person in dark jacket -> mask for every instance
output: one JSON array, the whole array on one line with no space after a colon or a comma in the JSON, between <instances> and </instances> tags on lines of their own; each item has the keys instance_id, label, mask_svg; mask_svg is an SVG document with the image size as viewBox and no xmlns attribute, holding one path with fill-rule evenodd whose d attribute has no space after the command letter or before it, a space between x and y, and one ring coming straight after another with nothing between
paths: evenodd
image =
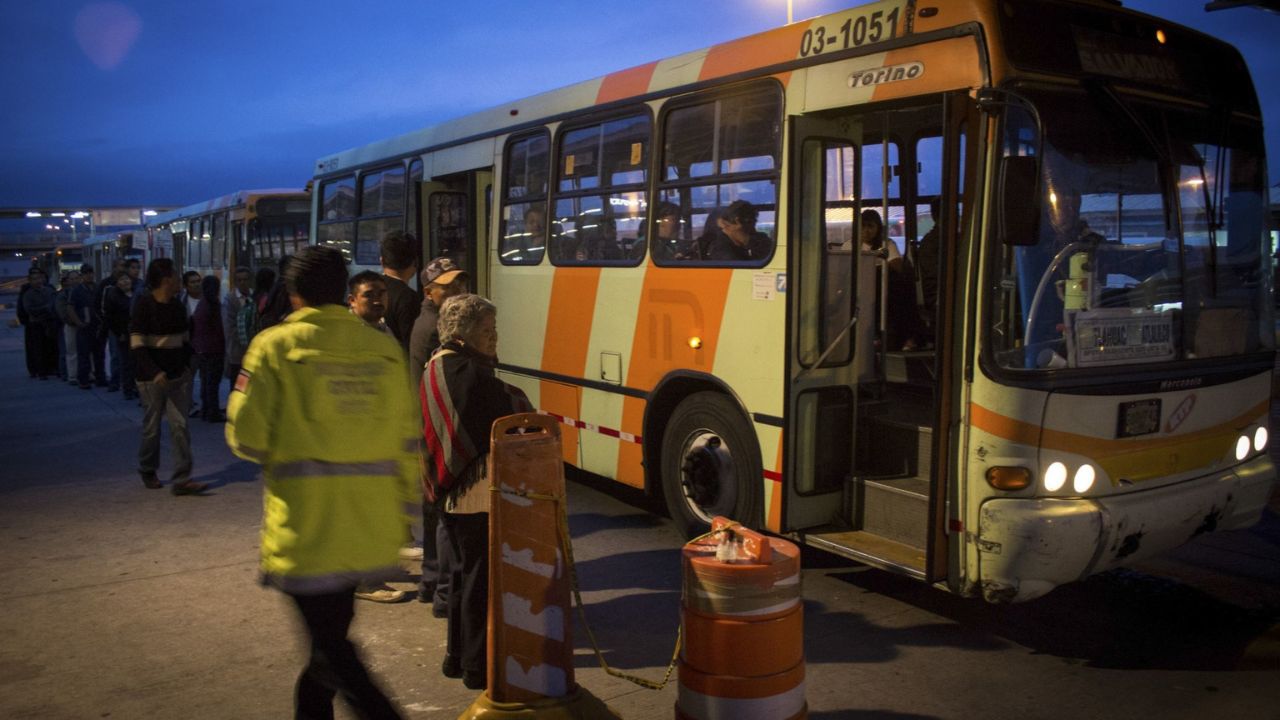
<instances>
[{"instance_id":1,"label":"person in dark jacket","mask_svg":"<svg viewBox=\"0 0 1280 720\"><path fill-rule=\"evenodd\" d=\"M217 276L209 275L202 278L200 299L191 317L192 346L196 354L197 367L200 374L201 408L201 418L207 422L220 422L226 419L220 408L220 387L224 366L226 346L222 317L221 282Z\"/></svg>"},{"instance_id":2,"label":"person in dark jacket","mask_svg":"<svg viewBox=\"0 0 1280 720\"><path fill-rule=\"evenodd\" d=\"M524 392L496 378L497 353L496 307L479 295L465 294L447 299L440 311L439 329L442 346L425 368L420 396L424 418L424 434L428 455L425 491L441 505L441 521L447 528L450 570L447 647L441 670L448 677L462 677L466 688L477 689L486 686L486 630L488 594L488 519L490 496L486 467L491 424L502 417L532 409Z\"/></svg>"},{"instance_id":3,"label":"person in dark jacket","mask_svg":"<svg viewBox=\"0 0 1280 720\"><path fill-rule=\"evenodd\" d=\"M123 398L129 401L138 397L133 362L129 348L129 326L133 295L133 279L127 272L117 273L115 285L107 289L103 302L103 317L113 343L111 350L113 355L120 358L119 374L115 379L123 390Z\"/></svg>"},{"instance_id":4,"label":"person in dark jacket","mask_svg":"<svg viewBox=\"0 0 1280 720\"><path fill-rule=\"evenodd\" d=\"M416 240L413 235L398 231L392 231L383 238L380 246L382 267L387 286L387 301L384 319L392 334L400 344L408 359L411 332L420 309L422 295L407 284L412 282L417 272Z\"/></svg>"},{"instance_id":5,"label":"person in dark jacket","mask_svg":"<svg viewBox=\"0 0 1280 720\"><path fill-rule=\"evenodd\" d=\"M105 298L109 289L115 287L118 275L125 272L125 262L122 258L112 262L112 270L99 280L95 290L94 311L97 317L97 333L95 337L94 358L101 358L102 378L106 383L108 392L119 391L121 383L121 359L116 352L116 343L105 320ZM100 380L99 385L103 384Z\"/></svg>"},{"instance_id":6,"label":"person in dark jacket","mask_svg":"<svg viewBox=\"0 0 1280 720\"><path fill-rule=\"evenodd\" d=\"M736 200L724 209L717 220L720 232L719 236L712 240L707 251L707 259L713 261L744 262L763 262L772 253L773 243L770 237L760 232L756 228L759 212L752 204L744 200Z\"/></svg>"},{"instance_id":7,"label":"person in dark jacket","mask_svg":"<svg viewBox=\"0 0 1280 720\"><path fill-rule=\"evenodd\" d=\"M95 376L100 386L107 386L102 359L96 351L99 314L94 308L95 296L94 269L90 264L83 264L80 270L81 284L73 288L69 300L69 307L76 321L77 383L82 390L90 390Z\"/></svg>"},{"instance_id":8,"label":"person in dark jacket","mask_svg":"<svg viewBox=\"0 0 1280 720\"><path fill-rule=\"evenodd\" d=\"M157 258L150 263L147 272L147 286L150 291L134 302L130 325L130 346L138 373L138 387L144 407L144 414L139 459L139 471L145 487L161 488L157 473L159 462L160 426L162 415L169 420L174 457L172 492L176 495L198 494L206 487L190 479L193 464L187 420L190 406L192 375L190 368L191 349L187 311L178 297L180 286L178 274L171 258Z\"/></svg>"},{"instance_id":9,"label":"person in dark jacket","mask_svg":"<svg viewBox=\"0 0 1280 720\"><path fill-rule=\"evenodd\" d=\"M28 370L32 378L47 380L49 375L57 373L57 325L55 311L55 292L47 283L47 276L41 268L32 268L28 275L28 285L20 293L18 305L19 318L23 325Z\"/></svg>"},{"instance_id":10,"label":"person in dark jacket","mask_svg":"<svg viewBox=\"0 0 1280 720\"><path fill-rule=\"evenodd\" d=\"M439 309L448 298L468 292L468 276L449 257L440 257L429 262L420 274L420 283L426 291L418 317L414 323L410 341L410 372L414 379L415 393L428 360L440 345L438 327ZM448 583L450 574L448 567L447 538L433 503L424 500L423 509L422 561L418 595L419 602L432 603L432 614L436 617L445 617L447 613Z\"/></svg>"},{"instance_id":11,"label":"person in dark jacket","mask_svg":"<svg viewBox=\"0 0 1280 720\"><path fill-rule=\"evenodd\" d=\"M278 266L278 272L275 277L274 283L264 302L259 303L258 326L256 330L260 331L283 321L293 310L288 294L284 279L293 256L287 255L280 259Z\"/></svg>"}]
</instances>

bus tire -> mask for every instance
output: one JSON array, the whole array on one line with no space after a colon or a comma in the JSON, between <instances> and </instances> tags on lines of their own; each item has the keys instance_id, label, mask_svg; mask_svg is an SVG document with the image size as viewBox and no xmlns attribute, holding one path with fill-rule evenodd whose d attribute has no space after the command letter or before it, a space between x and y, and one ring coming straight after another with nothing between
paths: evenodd
<instances>
[{"instance_id":1,"label":"bus tire","mask_svg":"<svg viewBox=\"0 0 1280 720\"><path fill-rule=\"evenodd\" d=\"M756 528L761 515L760 504L762 471L758 443L749 423L735 403L721 392L705 391L692 394L677 406L663 433L661 467L663 492L671 518L686 539L707 531L714 516L725 516Z\"/></svg>"}]
</instances>

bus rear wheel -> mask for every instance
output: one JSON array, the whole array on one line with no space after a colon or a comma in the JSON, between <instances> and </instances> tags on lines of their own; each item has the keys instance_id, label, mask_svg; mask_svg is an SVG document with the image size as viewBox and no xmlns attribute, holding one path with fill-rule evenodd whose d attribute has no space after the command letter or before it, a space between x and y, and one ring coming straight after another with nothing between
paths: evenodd
<instances>
[{"instance_id":1,"label":"bus rear wheel","mask_svg":"<svg viewBox=\"0 0 1280 720\"><path fill-rule=\"evenodd\" d=\"M671 417L663 434L661 473L664 496L671 518L687 539L707 531L714 516L725 516L755 527L760 517L761 472L758 445L746 419L736 405L723 394L709 391L692 394L679 404Z\"/></svg>"}]
</instances>

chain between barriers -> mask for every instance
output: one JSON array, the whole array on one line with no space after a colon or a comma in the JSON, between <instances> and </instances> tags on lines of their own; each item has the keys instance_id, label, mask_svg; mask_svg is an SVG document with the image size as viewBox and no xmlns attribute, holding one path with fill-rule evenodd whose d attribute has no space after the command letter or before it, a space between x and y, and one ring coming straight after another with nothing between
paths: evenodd
<instances>
[{"instance_id":1,"label":"chain between barriers","mask_svg":"<svg viewBox=\"0 0 1280 720\"><path fill-rule=\"evenodd\" d=\"M610 667L602 652L586 615L585 606L581 597L569 530L564 496L527 492L491 487L491 492L510 495L532 500L551 502L555 504L560 541L571 583L571 588L578 614L601 669L608 674L647 689L660 690L666 687L677 664L682 642L682 629L677 625L676 640L672 655L662 680L658 682L620 671ZM741 525L735 521L725 527L705 533L689 541L695 543L717 534L727 532Z\"/></svg>"}]
</instances>

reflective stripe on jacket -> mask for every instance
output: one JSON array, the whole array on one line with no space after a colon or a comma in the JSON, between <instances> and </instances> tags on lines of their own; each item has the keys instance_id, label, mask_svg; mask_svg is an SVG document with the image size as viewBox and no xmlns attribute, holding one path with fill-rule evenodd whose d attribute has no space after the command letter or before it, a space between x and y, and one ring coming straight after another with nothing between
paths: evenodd
<instances>
[{"instance_id":1,"label":"reflective stripe on jacket","mask_svg":"<svg viewBox=\"0 0 1280 720\"><path fill-rule=\"evenodd\" d=\"M373 329L338 304L303 309L254 337L245 353L241 371L228 404L227 442L236 455L263 465L265 479L261 563L264 582L298 594L333 592L366 580L384 579L398 572L398 549L408 538L407 528L422 502L418 476L416 408L404 385L405 361L396 340Z\"/></svg>"}]
</instances>

